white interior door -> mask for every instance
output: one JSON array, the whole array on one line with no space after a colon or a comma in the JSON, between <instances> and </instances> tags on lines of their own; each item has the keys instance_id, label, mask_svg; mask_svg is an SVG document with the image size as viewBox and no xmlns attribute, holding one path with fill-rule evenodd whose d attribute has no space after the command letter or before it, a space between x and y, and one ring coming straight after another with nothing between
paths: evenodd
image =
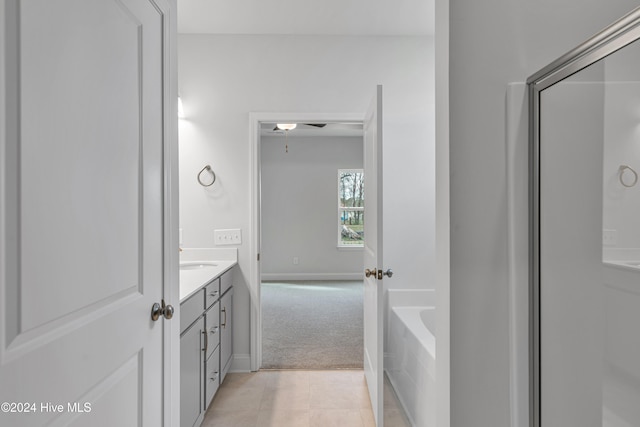
<instances>
[{"instance_id":1,"label":"white interior door","mask_svg":"<svg viewBox=\"0 0 640 427\"><path fill-rule=\"evenodd\" d=\"M0 425L23 426L57 425L86 426L163 426L163 321L151 321L151 304L161 301L164 277L164 185L163 148L169 137L163 123L164 69L166 22L158 3L148 0L17 1L2 0L0 7L0 158L0 402L9 402L0 413Z\"/></svg>"},{"instance_id":2,"label":"white interior door","mask_svg":"<svg viewBox=\"0 0 640 427\"><path fill-rule=\"evenodd\" d=\"M383 267L382 210L382 86L378 85L374 98L365 117L363 125L364 131L364 151L365 205L364 215L365 221L364 266L369 272L369 277L365 277L364 292L364 369L373 411L377 426L383 426L383 306L383 285L382 274L377 274Z\"/></svg>"}]
</instances>

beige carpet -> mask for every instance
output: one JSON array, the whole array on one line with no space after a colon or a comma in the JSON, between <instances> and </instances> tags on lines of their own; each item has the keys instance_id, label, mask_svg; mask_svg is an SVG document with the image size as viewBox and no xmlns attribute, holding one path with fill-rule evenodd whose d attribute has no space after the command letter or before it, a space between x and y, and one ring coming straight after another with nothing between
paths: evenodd
<instances>
[{"instance_id":1,"label":"beige carpet","mask_svg":"<svg viewBox=\"0 0 640 427\"><path fill-rule=\"evenodd\" d=\"M363 281L300 281L298 282L263 282L261 289L263 336L263 358L262 369L322 369L363 368Z\"/></svg>"}]
</instances>

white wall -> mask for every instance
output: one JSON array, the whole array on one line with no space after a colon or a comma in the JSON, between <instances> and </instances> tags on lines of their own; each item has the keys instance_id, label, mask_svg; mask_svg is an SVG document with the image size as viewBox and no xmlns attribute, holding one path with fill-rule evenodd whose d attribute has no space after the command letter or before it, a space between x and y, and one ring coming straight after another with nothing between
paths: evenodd
<instances>
[{"instance_id":1,"label":"white wall","mask_svg":"<svg viewBox=\"0 0 640 427\"><path fill-rule=\"evenodd\" d=\"M626 0L601 1L593 0L493 0L489 2L450 2L450 100L451 230L451 425L458 427L500 427L510 425L509 390L509 346L505 127L505 95L508 82L524 81L528 76L588 38L636 6L637 2Z\"/></svg>"},{"instance_id":2,"label":"white wall","mask_svg":"<svg viewBox=\"0 0 640 427\"><path fill-rule=\"evenodd\" d=\"M434 43L432 37L256 36L179 35L179 89L187 118L180 122L180 216L184 247L212 247L214 228L242 228L243 244L239 246L239 270L236 276L234 352L241 355L249 354L249 320L250 302L247 283L250 263L247 233L250 225L249 138L249 112L364 113L378 84L384 84L385 240L387 268L392 268L396 274L388 283L403 287L428 287L433 282L435 250L434 233L435 164L434 155ZM197 184L195 175L206 164L211 164L219 178L216 184L207 190Z\"/></svg>"},{"instance_id":3,"label":"white wall","mask_svg":"<svg viewBox=\"0 0 640 427\"><path fill-rule=\"evenodd\" d=\"M338 249L338 169L361 169L363 165L363 137L288 137L287 142L289 149L285 153L285 135L261 137L261 164L262 234L261 263L263 280L313 279L360 279L363 271L363 254L361 248ZM293 265L293 256L298 258L299 264Z\"/></svg>"}]
</instances>

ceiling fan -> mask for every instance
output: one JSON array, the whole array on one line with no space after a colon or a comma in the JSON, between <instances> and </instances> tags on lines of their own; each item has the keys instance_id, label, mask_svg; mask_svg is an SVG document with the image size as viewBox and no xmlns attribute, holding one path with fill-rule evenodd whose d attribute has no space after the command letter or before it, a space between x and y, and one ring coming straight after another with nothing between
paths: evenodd
<instances>
[{"instance_id":1,"label":"ceiling fan","mask_svg":"<svg viewBox=\"0 0 640 427\"><path fill-rule=\"evenodd\" d=\"M276 124L276 125L273 129L273 131L292 130L296 126L287 128L288 127L281 127L284 126L292 126L290 125L280 125ZM318 128L323 128L328 124L324 123L301 123L302 125L315 127Z\"/></svg>"}]
</instances>

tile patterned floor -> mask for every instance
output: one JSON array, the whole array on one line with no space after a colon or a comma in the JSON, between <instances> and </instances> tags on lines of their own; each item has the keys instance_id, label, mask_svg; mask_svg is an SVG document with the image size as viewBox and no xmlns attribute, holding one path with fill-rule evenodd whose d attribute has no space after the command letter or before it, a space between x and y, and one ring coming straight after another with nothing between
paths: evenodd
<instances>
[{"instance_id":1,"label":"tile patterned floor","mask_svg":"<svg viewBox=\"0 0 640 427\"><path fill-rule=\"evenodd\" d=\"M363 370L305 371L261 371L253 373L229 373L218 391L202 423L204 427L375 427ZM392 392L385 391L385 427L409 427Z\"/></svg>"}]
</instances>

